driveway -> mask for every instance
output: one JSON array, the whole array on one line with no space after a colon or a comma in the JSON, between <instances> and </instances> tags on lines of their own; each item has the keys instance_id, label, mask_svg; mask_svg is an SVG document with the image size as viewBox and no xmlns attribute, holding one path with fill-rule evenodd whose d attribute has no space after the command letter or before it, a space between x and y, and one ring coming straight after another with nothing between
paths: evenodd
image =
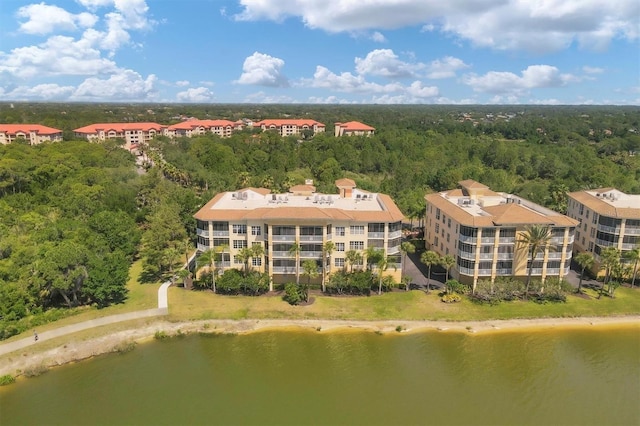
<instances>
[{"instance_id":1,"label":"driveway","mask_svg":"<svg viewBox=\"0 0 640 426\"><path fill-rule=\"evenodd\" d=\"M426 290L427 282L428 267L420 262L420 253L414 253L412 254L408 254L405 263L404 275L412 278L411 285L412 289L416 288ZM431 271L431 277L429 282L431 290L442 288L444 287L445 275L444 271L441 271L441 268L434 266Z\"/></svg>"}]
</instances>

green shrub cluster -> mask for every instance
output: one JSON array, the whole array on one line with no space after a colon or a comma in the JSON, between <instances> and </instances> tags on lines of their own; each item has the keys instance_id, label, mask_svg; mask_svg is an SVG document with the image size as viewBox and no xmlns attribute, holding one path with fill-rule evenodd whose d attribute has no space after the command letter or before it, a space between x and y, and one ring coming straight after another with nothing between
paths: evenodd
<instances>
[{"instance_id":1,"label":"green shrub cluster","mask_svg":"<svg viewBox=\"0 0 640 426\"><path fill-rule=\"evenodd\" d=\"M13 375L6 374L2 376L0 376L0 386L3 386L11 384L15 382L15 377L11 376Z\"/></svg>"},{"instance_id":2,"label":"green shrub cluster","mask_svg":"<svg viewBox=\"0 0 640 426\"><path fill-rule=\"evenodd\" d=\"M244 295L257 296L266 293L269 289L269 285L270 279L268 274L255 271L244 272L234 269L229 269L219 276L216 282L216 290L218 294L237 295L241 294Z\"/></svg>"}]
</instances>

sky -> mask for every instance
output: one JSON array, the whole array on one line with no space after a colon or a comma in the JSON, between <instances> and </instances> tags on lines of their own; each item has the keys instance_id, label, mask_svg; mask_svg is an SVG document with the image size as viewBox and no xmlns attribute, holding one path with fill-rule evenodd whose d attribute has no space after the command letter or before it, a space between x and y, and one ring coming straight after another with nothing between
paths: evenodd
<instances>
[{"instance_id":1,"label":"sky","mask_svg":"<svg viewBox=\"0 0 640 426\"><path fill-rule=\"evenodd\" d=\"M640 105L640 0L135 0L50 0L46 1L0 0L0 101L214 103L435 104L557 104Z\"/></svg>"}]
</instances>

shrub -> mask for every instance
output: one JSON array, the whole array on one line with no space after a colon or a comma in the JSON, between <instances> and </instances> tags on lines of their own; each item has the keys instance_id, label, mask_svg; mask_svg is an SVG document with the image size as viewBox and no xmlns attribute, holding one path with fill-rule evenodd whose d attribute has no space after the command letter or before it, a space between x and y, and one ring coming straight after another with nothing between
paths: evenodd
<instances>
[{"instance_id":1,"label":"shrub","mask_svg":"<svg viewBox=\"0 0 640 426\"><path fill-rule=\"evenodd\" d=\"M294 283L287 283L285 286L285 293L282 299L287 302L291 305L298 305L302 300L302 296L298 285Z\"/></svg>"},{"instance_id":2,"label":"shrub","mask_svg":"<svg viewBox=\"0 0 640 426\"><path fill-rule=\"evenodd\" d=\"M39 376L47 372L48 370L46 366L42 364L38 365L27 368L24 372L24 376L30 378Z\"/></svg>"},{"instance_id":3,"label":"shrub","mask_svg":"<svg viewBox=\"0 0 640 426\"><path fill-rule=\"evenodd\" d=\"M159 340L163 340L168 338L169 337L167 333L165 331L159 330L157 331L156 331L154 335L154 339Z\"/></svg>"},{"instance_id":4,"label":"shrub","mask_svg":"<svg viewBox=\"0 0 640 426\"><path fill-rule=\"evenodd\" d=\"M130 342L122 342L115 346L113 350L119 354L123 354L132 351L136 346L136 342L132 341L128 341Z\"/></svg>"},{"instance_id":5,"label":"shrub","mask_svg":"<svg viewBox=\"0 0 640 426\"><path fill-rule=\"evenodd\" d=\"M2 376L0 376L0 386L3 386L11 384L15 382L15 377L11 376L13 375L6 374Z\"/></svg>"},{"instance_id":6,"label":"shrub","mask_svg":"<svg viewBox=\"0 0 640 426\"><path fill-rule=\"evenodd\" d=\"M443 296L442 296L441 300L446 303L456 303L461 301L461 297L459 294L453 293L451 294L446 294Z\"/></svg>"}]
</instances>

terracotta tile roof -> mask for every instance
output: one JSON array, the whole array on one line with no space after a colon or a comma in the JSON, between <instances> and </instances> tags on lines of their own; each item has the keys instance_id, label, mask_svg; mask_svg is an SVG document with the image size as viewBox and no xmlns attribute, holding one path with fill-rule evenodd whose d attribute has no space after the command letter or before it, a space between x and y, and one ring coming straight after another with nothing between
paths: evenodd
<instances>
[{"instance_id":1,"label":"terracotta tile roof","mask_svg":"<svg viewBox=\"0 0 640 426\"><path fill-rule=\"evenodd\" d=\"M299 127L306 125L312 127L316 125L320 127L325 127L324 124L311 119L266 119L258 122L254 122L253 125L255 127L266 126L268 127L272 125L279 127L286 125L295 125Z\"/></svg>"},{"instance_id":2,"label":"terracotta tile roof","mask_svg":"<svg viewBox=\"0 0 640 426\"><path fill-rule=\"evenodd\" d=\"M339 127L345 130L346 131L373 131L376 129L372 127L357 121L349 121L351 122L341 123L335 123L335 126Z\"/></svg>"},{"instance_id":3,"label":"terracotta tile roof","mask_svg":"<svg viewBox=\"0 0 640 426\"><path fill-rule=\"evenodd\" d=\"M301 185L296 185L292 186L289 190L291 192L315 192L316 188L316 187L312 185L300 184Z\"/></svg>"},{"instance_id":4,"label":"terracotta tile roof","mask_svg":"<svg viewBox=\"0 0 640 426\"><path fill-rule=\"evenodd\" d=\"M174 124L168 127L169 130L191 130L197 127L203 127L207 128L218 127L232 127L234 128L238 126L238 123L227 120L187 120L182 122Z\"/></svg>"},{"instance_id":5,"label":"terracotta tile roof","mask_svg":"<svg viewBox=\"0 0 640 426\"><path fill-rule=\"evenodd\" d=\"M342 178L335 181L335 185L339 188L354 188L356 187L356 183L352 180L347 178Z\"/></svg>"},{"instance_id":6,"label":"terracotta tile roof","mask_svg":"<svg viewBox=\"0 0 640 426\"><path fill-rule=\"evenodd\" d=\"M489 187L476 181L471 179L461 181L457 183L464 188L481 189L488 189Z\"/></svg>"},{"instance_id":7,"label":"terracotta tile roof","mask_svg":"<svg viewBox=\"0 0 640 426\"><path fill-rule=\"evenodd\" d=\"M0 124L0 133L5 133L10 135L14 135L18 133L29 133L34 132L41 135L50 135L60 133L62 133L62 130L57 129L50 127L45 126L38 124Z\"/></svg>"},{"instance_id":8,"label":"terracotta tile roof","mask_svg":"<svg viewBox=\"0 0 640 426\"><path fill-rule=\"evenodd\" d=\"M120 133L129 130L139 130L147 132L151 130L159 131L166 127L166 126L151 122L141 122L137 123L97 123L75 129L74 132L88 134L94 134L100 131L108 132L113 131Z\"/></svg>"},{"instance_id":9,"label":"terracotta tile roof","mask_svg":"<svg viewBox=\"0 0 640 426\"><path fill-rule=\"evenodd\" d=\"M494 224L499 226L506 225L520 225L529 224L552 225L554 222L548 217L521 206L521 205L511 203L485 207L483 210L493 216L492 220Z\"/></svg>"},{"instance_id":10,"label":"terracotta tile roof","mask_svg":"<svg viewBox=\"0 0 640 426\"><path fill-rule=\"evenodd\" d=\"M610 202L600 198L593 194L610 192L616 190L613 188L600 188L600 189L585 191L572 192L566 195L571 198L586 206L591 210L597 212L598 214L614 218L635 219L640 219L640 201L638 203L637 207L621 206L616 206L616 202ZM624 194L630 197L636 197L640 200L640 195L630 195Z\"/></svg>"}]
</instances>

